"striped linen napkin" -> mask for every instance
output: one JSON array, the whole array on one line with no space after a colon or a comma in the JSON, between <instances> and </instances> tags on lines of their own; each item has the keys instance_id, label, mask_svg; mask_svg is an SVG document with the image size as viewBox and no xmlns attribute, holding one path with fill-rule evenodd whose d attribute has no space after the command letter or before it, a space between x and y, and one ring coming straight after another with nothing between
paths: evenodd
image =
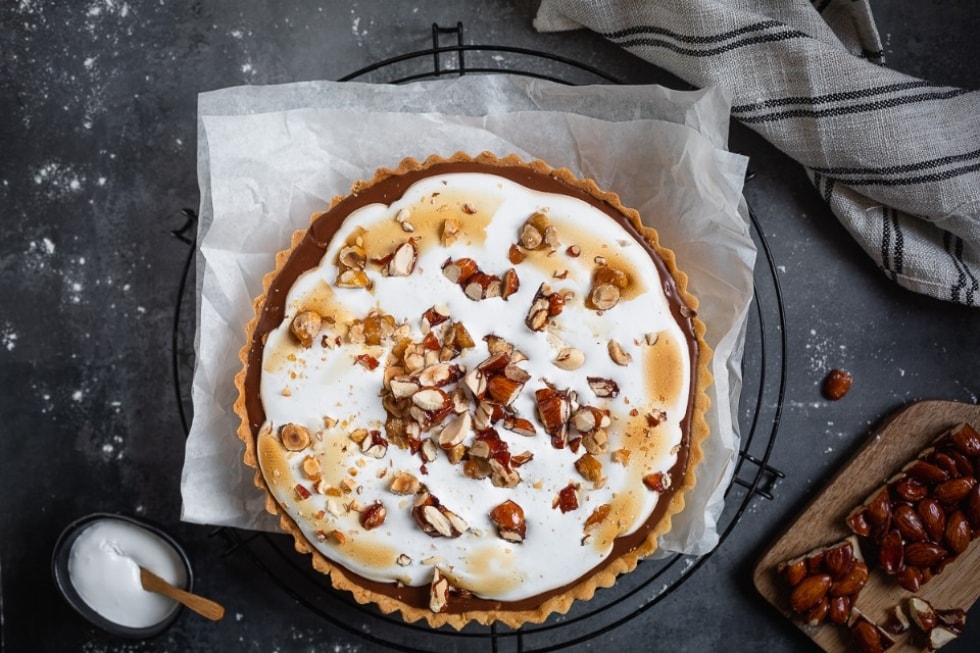
<instances>
[{"instance_id":1,"label":"striped linen napkin","mask_svg":"<svg viewBox=\"0 0 980 653\"><path fill-rule=\"evenodd\" d=\"M534 25L540 32L587 28L697 86L721 86L733 96L732 115L807 168L811 180L835 214L886 275L908 289L964 305L980 306L980 92L933 84L883 67L882 47L867 0L562 0L542 0Z\"/></svg>"}]
</instances>

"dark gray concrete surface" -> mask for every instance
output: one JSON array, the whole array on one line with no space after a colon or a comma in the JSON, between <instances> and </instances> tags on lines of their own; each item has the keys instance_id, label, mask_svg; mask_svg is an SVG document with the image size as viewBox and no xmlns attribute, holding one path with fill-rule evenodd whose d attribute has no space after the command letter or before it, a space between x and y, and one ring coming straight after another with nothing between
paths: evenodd
<instances>
[{"instance_id":1,"label":"dark gray concrete surface","mask_svg":"<svg viewBox=\"0 0 980 653\"><path fill-rule=\"evenodd\" d=\"M679 81L586 32L539 36L531 27L535 1L295 3L6 0L0 7L0 507L0 642L9 651L367 651L379 648L371 640L343 630L291 598L241 551L222 556L226 542L208 528L179 523L179 481L184 441L170 367L174 309L188 247L168 233L184 223L179 210L198 204L196 172L196 94L235 85L339 78L367 64L431 45L430 25L465 23L467 43L519 46L562 54L608 71L623 81L683 86ZM570 648L577 650L788 651L817 649L759 598L751 586L751 567L764 548L889 412L916 399L941 398L977 404L980 391L980 313L912 294L890 283L849 238L796 165L748 130L734 124L730 148L749 155L756 178L745 188L772 251L785 299L787 388L771 464L787 475L772 488L774 500L754 498L727 541L679 587L636 619ZM152 518L185 542L196 567L199 591L223 601L229 613L215 625L186 613L162 637L146 642L120 641L86 624L57 596L50 574L50 551L59 532L69 521L92 511L118 511ZM945 84L980 87L980 11L972 0L897 2L873 2L889 66ZM410 647L490 651L490 640L432 640L413 630L374 627L351 612L353 628ZM856 376L853 391L840 403L822 401L817 386L829 367L846 367ZM975 651L980 637L980 613L974 608L967 634L947 651ZM186 372L193 311L186 311L178 329ZM532 643L502 637L498 651L532 648ZM505 54L499 65L523 65ZM559 628L553 642L567 641Z\"/></svg>"}]
</instances>

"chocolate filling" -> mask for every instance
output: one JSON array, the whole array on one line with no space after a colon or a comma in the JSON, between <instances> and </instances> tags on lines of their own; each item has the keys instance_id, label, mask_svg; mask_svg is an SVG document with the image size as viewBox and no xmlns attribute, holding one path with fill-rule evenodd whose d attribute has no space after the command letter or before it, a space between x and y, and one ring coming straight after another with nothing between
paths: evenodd
<instances>
[{"instance_id":1,"label":"chocolate filling","mask_svg":"<svg viewBox=\"0 0 980 653\"><path fill-rule=\"evenodd\" d=\"M681 300L674 280L664 263L633 223L614 207L561 180L526 167L496 166L473 162L446 162L387 178L356 194L348 196L314 222L271 284L252 336L244 385L245 403L253 438L256 438L266 417L259 390L265 336L283 321L287 294L300 275L320 262L332 237L347 216L358 209L373 203L390 204L400 198L411 185L422 179L443 174L472 172L497 175L537 191L568 195L582 200L599 209L623 226L646 250L656 265L674 318L685 334L690 354L691 374L687 411L682 420L682 439L677 461L670 471L671 483L646 522L633 533L617 538L609 555L597 566L571 583L519 601L490 600L470 595L451 595L447 612L458 613L473 611L517 611L534 609L551 597L568 590L606 566L624 553L639 547L662 517L673 495L682 484L686 473L689 452L691 423L695 398L698 346L692 319L693 313ZM371 591L394 598L416 608L426 609L429 603L429 586L402 586L370 580L344 568L343 573L359 585Z\"/></svg>"}]
</instances>

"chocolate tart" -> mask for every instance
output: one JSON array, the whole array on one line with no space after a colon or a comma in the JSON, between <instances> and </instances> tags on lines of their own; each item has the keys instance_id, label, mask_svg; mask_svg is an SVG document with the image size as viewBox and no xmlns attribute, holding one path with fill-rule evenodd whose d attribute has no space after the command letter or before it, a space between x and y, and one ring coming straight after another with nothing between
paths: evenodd
<instances>
[{"instance_id":1,"label":"chocolate tart","mask_svg":"<svg viewBox=\"0 0 980 653\"><path fill-rule=\"evenodd\" d=\"M405 160L395 169L382 169L311 220L277 256L246 330L236 405L247 465L255 468L255 485L267 494L266 507L336 587L407 620L461 628L469 622L538 623L609 586L651 552L685 504L708 433L706 422L709 351L686 276L652 230L614 194L545 163L485 154Z\"/></svg>"}]
</instances>

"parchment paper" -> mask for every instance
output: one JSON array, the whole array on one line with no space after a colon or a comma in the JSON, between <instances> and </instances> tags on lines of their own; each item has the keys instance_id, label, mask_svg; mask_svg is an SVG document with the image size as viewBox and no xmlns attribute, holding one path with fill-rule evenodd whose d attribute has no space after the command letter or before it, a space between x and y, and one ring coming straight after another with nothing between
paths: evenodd
<instances>
[{"instance_id":1,"label":"parchment paper","mask_svg":"<svg viewBox=\"0 0 980 653\"><path fill-rule=\"evenodd\" d=\"M473 76L401 86L314 82L268 87L238 87L199 96L199 181L202 195L198 239L198 324L192 395L195 416L187 442L182 487L184 521L276 531L276 520L264 512L264 496L253 484L254 470L241 462L244 449L236 434L238 420L231 408L237 394L233 383L254 297L261 292L261 277L273 267L275 252L288 246L293 230L307 227L310 215L382 166L396 166L402 158L489 150L501 156L511 153L565 167L617 193L659 231L662 244L674 250L700 302L699 314L708 326L707 341L715 349L706 459L697 469L698 485L661 545L664 550L702 555L717 544L716 522L737 455L739 439L735 417L741 383L740 366L747 310L752 295L754 250L741 191L747 159L726 151L729 101L719 89L682 93L654 86L569 87L521 77Z\"/></svg>"}]
</instances>

